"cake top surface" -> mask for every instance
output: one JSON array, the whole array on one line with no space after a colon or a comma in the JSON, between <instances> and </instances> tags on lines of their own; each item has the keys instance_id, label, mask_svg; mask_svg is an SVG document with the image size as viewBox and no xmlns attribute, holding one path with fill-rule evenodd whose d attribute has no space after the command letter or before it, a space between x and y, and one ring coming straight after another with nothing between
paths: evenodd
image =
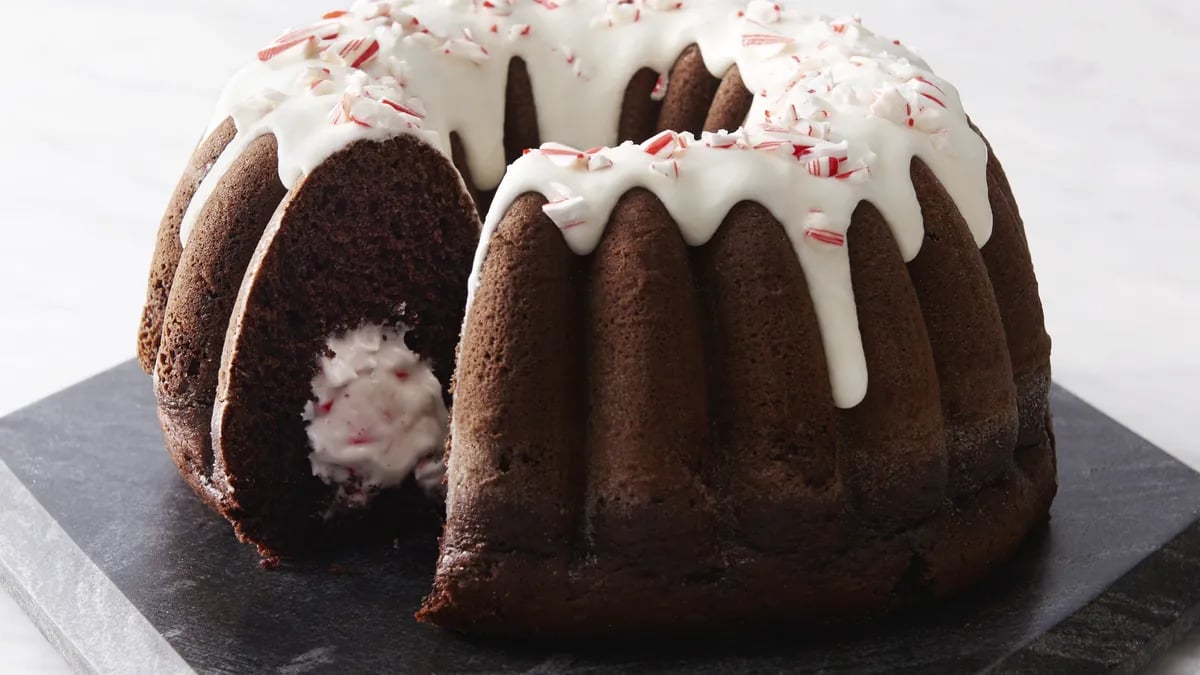
<instances>
[{"instance_id":1,"label":"cake top surface","mask_svg":"<svg viewBox=\"0 0 1200 675\"><path fill-rule=\"evenodd\" d=\"M581 148L615 144L621 106L628 82L643 67L666 74L687 44L698 44L709 72L720 78L735 62L756 99L747 130L780 135L784 129L818 139L829 135L831 117L866 105L873 113L933 135L935 143L951 146L954 130L945 120L962 114L957 94L906 47L871 33L854 18L807 17L764 0L690 0L633 0L393 0L356 3L350 10L329 12L314 25L287 31L259 52L256 62L236 75L226 88L212 120L212 128L232 116L241 136L273 133L279 138L282 181L289 187L331 153L356 140L414 132L448 153L451 132L463 139L472 175L482 190L496 187L504 173L502 116L495 111L504 98L509 61L520 57L530 72L542 138ZM853 148L853 154L866 154L870 148Z\"/></svg>"},{"instance_id":2,"label":"cake top surface","mask_svg":"<svg viewBox=\"0 0 1200 675\"><path fill-rule=\"evenodd\" d=\"M986 184L987 147L971 127L956 90L904 45L871 32L856 18L813 17L765 0L393 0L357 2L350 10L330 12L314 25L288 31L260 51L255 62L235 76L221 97L211 128L232 117L239 133L198 190L180 229L184 242L221 175L253 138L272 133L278 142L280 179L289 188L333 153L358 140L382 140L401 134L417 135L449 156L451 133L461 138L472 175L480 190L500 186L487 221L469 286L473 295L486 257L488 240L511 201L526 191L540 192L550 200L546 210L575 252L586 255L599 242L611 208L626 190L642 186L660 196L691 245L704 244L737 201L757 200L783 223L805 268L825 343L836 404L850 408L865 396L867 376L850 282L846 235L856 205L870 200L886 217L905 259L915 258L925 234L909 171L913 158L924 160L947 189L980 246L990 237L991 217ZM718 78L735 64L754 100L743 128L697 137L667 131L641 144L614 146L625 91L631 78L645 67L661 74L655 97L671 86L666 76L681 52L692 43L699 46L707 70ZM505 172L502 114L510 60L523 59L534 92L540 136L554 141L528 153Z\"/></svg>"}]
</instances>

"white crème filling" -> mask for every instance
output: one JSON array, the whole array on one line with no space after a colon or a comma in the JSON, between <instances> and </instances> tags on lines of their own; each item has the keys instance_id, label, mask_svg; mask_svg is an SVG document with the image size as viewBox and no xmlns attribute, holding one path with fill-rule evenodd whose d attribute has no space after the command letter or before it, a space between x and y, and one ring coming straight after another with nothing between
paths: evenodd
<instances>
[{"instance_id":1,"label":"white cr\u00e8me filling","mask_svg":"<svg viewBox=\"0 0 1200 675\"><path fill-rule=\"evenodd\" d=\"M312 451L310 457L314 474L330 485L339 485L342 496L353 505L363 505L376 490L400 484L416 470L424 477L438 461L447 433L448 414L442 396L442 384L420 357L405 345L403 329L364 326L330 338L327 345L333 356L320 356L318 373L311 383L314 401L307 402L303 414Z\"/></svg>"}]
</instances>

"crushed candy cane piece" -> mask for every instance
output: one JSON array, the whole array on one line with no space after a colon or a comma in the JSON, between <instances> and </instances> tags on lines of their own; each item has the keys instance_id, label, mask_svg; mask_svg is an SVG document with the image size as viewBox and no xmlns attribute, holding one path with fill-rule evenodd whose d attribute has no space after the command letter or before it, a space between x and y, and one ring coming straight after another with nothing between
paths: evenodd
<instances>
[{"instance_id":1,"label":"crushed candy cane piece","mask_svg":"<svg viewBox=\"0 0 1200 675\"><path fill-rule=\"evenodd\" d=\"M426 32L415 32L409 34L404 38L404 42L411 45L420 45L428 48L435 49L444 45L439 40L432 35Z\"/></svg>"},{"instance_id":2,"label":"crushed candy cane piece","mask_svg":"<svg viewBox=\"0 0 1200 675\"><path fill-rule=\"evenodd\" d=\"M261 50L257 54L258 59L263 62L269 61L298 46L303 45L303 58L311 58L319 48L321 42L333 40L338 37L338 24L334 22L326 22L304 28L288 31L274 40L271 45Z\"/></svg>"},{"instance_id":3,"label":"crushed candy cane piece","mask_svg":"<svg viewBox=\"0 0 1200 675\"><path fill-rule=\"evenodd\" d=\"M380 49L379 41L372 38L355 38L342 43L334 45L323 52L324 57L340 65L344 65L354 68L361 68L377 56Z\"/></svg>"},{"instance_id":4,"label":"crushed candy cane piece","mask_svg":"<svg viewBox=\"0 0 1200 675\"><path fill-rule=\"evenodd\" d=\"M864 182L869 178L871 173L868 165L843 172L834 176L835 179L848 182L854 184L860 184Z\"/></svg>"},{"instance_id":5,"label":"crushed candy cane piece","mask_svg":"<svg viewBox=\"0 0 1200 675\"><path fill-rule=\"evenodd\" d=\"M560 230L566 230L587 224L591 215L591 208L582 196L574 195L546 203L542 207L543 212L551 219Z\"/></svg>"},{"instance_id":6,"label":"crushed candy cane piece","mask_svg":"<svg viewBox=\"0 0 1200 675\"><path fill-rule=\"evenodd\" d=\"M845 234L832 229L827 214L818 209L811 209L803 219L804 234L806 238L822 243L840 247L845 246Z\"/></svg>"},{"instance_id":7,"label":"crushed candy cane piece","mask_svg":"<svg viewBox=\"0 0 1200 675\"><path fill-rule=\"evenodd\" d=\"M577 149L561 144L552 142L542 143L538 150L541 154L545 156L553 163L558 166L566 168L587 166L587 159L585 153Z\"/></svg>"},{"instance_id":8,"label":"crushed candy cane piece","mask_svg":"<svg viewBox=\"0 0 1200 675\"><path fill-rule=\"evenodd\" d=\"M380 103L393 109L403 114L419 119L423 119L426 115L419 103L416 99L411 100L407 105L396 102L386 97L378 98Z\"/></svg>"},{"instance_id":9,"label":"crushed candy cane piece","mask_svg":"<svg viewBox=\"0 0 1200 675\"><path fill-rule=\"evenodd\" d=\"M819 177L832 177L838 174L842 160L835 156L826 156L822 157L817 157L809 160L807 167L809 174Z\"/></svg>"},{"instance_id":10,"label":"crushed candy cane piece","mask_svg":"<svg viewBox=\"0 0 1200 675\"><path fill-rule=\"evenodd\" d=\"M680 174L679 163L675 160L668 160L666 161L652 162L649 166L650 170L669 178L678 178Z\"/></svg>"},{"instance_id":11,"label":"crushed candy cane piece","mask_svg":"<svg viewBox=\"0 0 1200 675\"><path fill-rule=\"evenodd\" d=\"M669 74L664 73L659 75L655 85L651 93L651 101L662 101L666 96L669 83Z\"/></svg>"},{"instance_id":12,"label":"crushed candy cane piece","mask_svg":"<svg viewBox=\"0 0 1200 675\"><path fill-rule=\"evenodd\" d=\"M687 145L681 144L679 135L670 130L666 130L643 142L641 145L642 150L648 154L663 158L668 158Z\"/></svg>"},{"instance_id":13,"label":"crushed candy cane piece","mask_svg":"<svg viewBox=\"0 0 1200 675\"><path fill-rule=\"evenodd\" d=\"M817 228L806 228L804 232L805 236L813 240L830 245L841 247L845 245L845 235L834 231Z\"/></svg>"},{"instance_id":14,"label":"crushed candy cane piece","mask_svg":"<svg viewBox=\"0 0 1200 675\"><path fill-rule=\"evenodd\" d=\"M610 168L614 162L608 154L602 149L587 154L588 159L587 164L588 171L596 171Z\"/></svg>"},{"instance_id":15,"label":"crushed candy cane piece","mask_svg":"<svg viewBox=\"0 0 1200 675\"><path fill-rule=\"evenodd\" d=\"M910 124L911 105L898 88L894 87L888 87L875 93L876 97L869 109L872 115L900 124Z\"/></svg>"},{"instance_id":16,"label":"crushed candy cane piece","mask_svg":"<svg viewBox=\"0 0 1200 675\"><path fill-rule=\"evenodd\" d=\"M716 148L746 148L745 134L744 130L740 128L733 132L729 132L723 129L717 132L702 132L702 141L706 146Z\"/></svg>"},{"instance_id":17,"label":"crushed candy cane piece","mask_svg":"<svg viewBox=\"0 0 1200 675\"><path fill-rule=\"evenodd\" d=\"M456 57L471 61L476 64L480 64L488 60L490 56L487 50L481 45L475 41L463 38L452 38L443 43L443 53L447 55Z\"/></svg>"},{"instance_id":18,"label":"crushed candy cane piece","mask_svg":"<svg viewBox=\"0 0 1200 675\"><path fill-rule=\"evenodd\" d=\"M275 44L258 52L259 61L267 62L287 53L292 52L299 54L299 60L308 60L320 52L319 43L317 38L311 36L304 38Z\"/></svg>"}]
</instances>

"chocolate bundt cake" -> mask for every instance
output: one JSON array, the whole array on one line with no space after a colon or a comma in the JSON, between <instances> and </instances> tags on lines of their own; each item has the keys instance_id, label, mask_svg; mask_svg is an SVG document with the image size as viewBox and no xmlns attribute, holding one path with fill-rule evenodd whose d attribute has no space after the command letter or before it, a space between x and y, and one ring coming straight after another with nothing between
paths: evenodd
<instances>
[{"instance_id":1,"label":"chocolate bundt cake","mask_svg":"<svg viewBox=\"0 0 1200 675\"><path fill-rule=\"evenodd\" d=\"M230 84L162 222L140 338L140 361L153 374L167 445L189 484L265 554L303 553L354 521L394 526L412 517L418 483L439 483L439 447L448 448L446 523L433 591L418 616L450 629L500 635L586 635L703 628L768 619L824 620L878 611L966 587L997 566L1047 514L1057 484L1048 396L1050 346L1020 217L1002 169L951 87L912 52L848 19L806 18L769 1L415 0L362 3L279 38Z\"/></svg>"}]
</instances>

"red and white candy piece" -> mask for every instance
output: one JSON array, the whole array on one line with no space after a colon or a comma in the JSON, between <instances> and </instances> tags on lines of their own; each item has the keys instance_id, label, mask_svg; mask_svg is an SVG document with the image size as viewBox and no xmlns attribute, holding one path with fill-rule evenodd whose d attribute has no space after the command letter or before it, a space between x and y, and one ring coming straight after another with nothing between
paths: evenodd
<instances>
[{"instance_id":1,"label":"red and white candy piece","mask_svg":"<svg viewBox=\"0 0 1200 675\"><path fill-rule=\"evenodd\" d=\"M854 184L860 184L864 182L871 176L870 166L863 166L854 169L844 170L840 173L834 176L835 179L848 182Z\"/></svg>"},{"instance_id":2,"label":"red and white candy piece","mask_svg":"<svg viewBox=\"0 0 1200 675\"><path fill-rule=\"evenodd\" d=\"M743 129L740 128L732 133L725 130L721 130L717 132L702 132L702 139L705 145L709 147L721 149L745 149L747 146Z\"/></svg>"},{"instance_id":3,"label":"red and white candy piece","mask_svg":"<svg viewBox=\"0 0 1200 675\"><path fill-rule=\"evenodd\" d=\"M332 45L321 53L323 58L339 65L345 65L356 69L361 68L372 60L379 54L380 46L378 40L371 38L356 38Z\"/></svg>"},{"instance_id":4,"label":"red and white candy piece","mask_svg":"<svg viewBox=\"0 0 1200 675\"><path fill-rule=\"evenodd\" d=\"M300 45L305 45L305 58L309 58L315 54L309 53L322 42L337 39L339 27L338 22L327 22L304 28L292 30L276 38L272 44L258 52L257 56L260 61L266 62Z\"/></svg>"},{"instance_id":5,"label":"red and white candy piece","mask_svg":"<svg viewBox=\"0 0 1200 675\"><path fill-rule=\"evenodd\" d=\"M407 10L403 9L393 9L391 12L392 25L391 26L393 32L403 35L407 34L426 33L430 32L422 24L417 17Z\"/></svg>"},{"instance_id":6,"label":"red and white candy piece","mask_svg":"<svg viewBox=\"0 0 1200 675\"><path fill-rule=\"evenodd\" d=\"M845 245L845 235L831 230L816 228L806 228L804 232L805 236L815 241L834 246L841 247Z\"/></svg>"},{"instance_id":7,"label":"red and white candy piece","mask_svg":"<svg viewBox=\"0 0 1200 675\"><path fill-rule=\"evenodd\" d=\"M666 96L669 83L669 74L664 73L659 75L655 85L651 93L651 101L662 101Z\"/></svg>"},{"instance_id":8,"label":"red and white candy piece","mask_svg":"<svg viewBox=\"0 0 1200 675\"><path fill-rule=\"evenodd\" d=\"M539 148L539 152L557 166L565 168L581 168L587 166L588 161L584 152L566 145L553 142L542 143Z\"/></svg>"},{"instance_id":9,"label":"red and white candy piece","mask_svg":"<svg viewBox=\"0 0 1200 675\"><path fill-rule=\"evenodd\" d=\"M424 119L425 115L423 108L416 99L412 99L406 104L397 102L385 97L378 99L380 103L404 115L415 118L418 120Z\"/></svg>"},{"instance_id":10,"label":"red and white candy piece","mask_svg":"<svg viewBox=\"0 0 1200 675\"><path fill-rule=\"evenodd\" d=\"M759 130L770 140L787 141L797 145L808 147L816 145L828 135L828 124L816 122L802 121L785 126L769 123L762 126Z\"/></svg>"},{"instance_id":11,"label":"red and white candy piece","mask_svg":"<svg viewBox=\"0 0 1200 675\"><path fill-rule=\"evenodd\" d=\"M486 49L481 45L473 40L465 38L451 38L444 43L442 47L443 53L446 55L470 61L476 64L481 64L489 59L490 55Z\"/></svg>"},{"instance_id":12,"label":"red and white candy piece","mask_svg":"<svg viewBox=\"0 0 1200 675\"><path fill-rule=\"evenodd\" d=\"M542 207L543 212L551 219L560 230L567 230L587 224L591 216L591 208L581 195L573 195L563 197L546 203Z\"/></svg>"},{"instance_id":13,"label":"red and white candy piece","mask_svg":"<svg viewBox=\"0 0 1200 675\"><path fill-rule=\"evenodd\" d=\"M903 125L911 127L915 125L912 116L912 106L897 87L888 87L875 92L875 99L869 109L872 115Z\"/></svg>"},{"instance_id":14,"label":"red and white candy piece","mask_svg":"<svg viewBox=\"0 0 1200 675\"><path fill-rule=\"evenodd\" d=\"M444 43L429 33L424 31L420 32L412 32L402 39L407 45L419 45L431 49L437 49L443 47Z\"/></svg>"},{"instance_id":15,"label":"red and white candy piece","mask_svg":"<svg viewBox=\"0 0 1200 675\"><path fill-rule=\"evenodd\" d=\"M298 60L306 60L316 57L320 52L320 41L314 37L308 37L304 39L270 46L258 52L259 61L265 62L275 59L283 55L295 55Z\"/></svg>"},{"instance_id":16,"label":"red and white candy piece","mask_svg":"<svg viewBox=\"0 0 1200 675\"><path fill-rule=\"evenodd\" d=\"M760 151L784 151L792 155L796 155L795 145L792 142L784 140L766 140L753 144L752 149Z\"/></svg>"},{"instance_id":17,"label":"red and white candy piece","mask_svg":"<svg viewBox=\"0 0 1200 675\"><path fill-rule=\"evenodd\" d=\"M330 80L332 77L332 71L327 67L319 65L307 65L302 74L298 79L298 82L311 86L311 83L315 81Z\"/></svg>"},{"instance_id":18,"label":"red and white candy piece","mask_svg":"<svg viewBox=\"0 0 1200 675\"><path fill-rule=\"evenodd\" d=\"M354 98L348 91L340 98L338 102L331 111L328 118L331 124L336 125L352 123L365 127L370 127L368 123L354 116L353 109Z\"/></svg>"},{"instance_id":19,"label":"red and white candy piece","mask_svg":"<svg viewBox=\"0 0 1200 675\"><path fill-rule=\"evenodd\" d=\"M673 131L669 130L665 130L640 144L641 149L648 154L661 158L670 158L678 152L686 147L686 141Z\"/></svg>"},{"instance_id":20,"label":"red and white candy piece","mask_svg":"<svg viewBox=\"0 0 1200 675\"><path fill-rule=\"evenodd\" d=\"M531 34L531 26L528 24L513 24L509 29L508 36L510 40L514 40L527 37Z\"/></svg>"},{"instance_id":21,"label":"red and white candy piece","mask_svg":"<svg viewBox=\"0 0 1200 675\"><path fill-rule=\"evenodd\" d=\"M649 166L650 170L663 176L674 179L678 178L680 174L679 162L675 160L666 160L664 161L652 162Z\"/></svg>"},{"instance_id":22,"label":"red and white candy piece","mask_svg":"<svg viewBox=\"0 0 1200 675\"><path fill-rule=\"evenodd\" d=\"M814 157L808 161L807 169L809 174L818 177L832 177L839 174L839 168L845 160L836 156Z\"/></svg>"},{"instance_id":23,"label":"red and white candy piece","mask_svg":"<svg viewBox=\"0 0 1200 675\"><path fill-rule=\"evenodd\" d=\"M412 99L406 103L398 101L400 92L384 88L382 93L378 91L369 94L365 89L346 91L329 115L330 122L335 125L351 123L366 128L381 128L394 130L419 129L423 113L417 100Z\"/></svg>"},{"instance_id":24,"label":"red and white candy piece","mask_svg":"<svg viewBox=\"0 0 1200 675\"><path fill-rule=\"evenodd\" d=\"M608 154L606 149L601 148L587 153L588 160L587 167L589 171L597 171L609 168L615 163Z\"/></svg>"},{"instance_id":25,"label":"red and white candy piece","mask_svg":"<svg viewBox=\"0 0 1200 675\"><path fill-rule=\"evenodd\" d=\"M921 75L916 75L910 83L919 96L933 103L942 108L948 107L945 101L947 97L945 91Z\"/></svg>"},{"instance_id":26,"label":"red and white candy piece","mask_svg":"<svg viewBox=\"0 0 1200 675\"><path fill-rule=\"evenodd\" d=\"M742 35L742 45L746 47L756 46L779 45L789 45L794 42L793 38L773 33L748 33Z\"/></svg>"},{"instance_id":27,"label":"red and white candy piece","mask_svg":"<svg viewBox=\"0 0 1200 675\"><path fill-rule=\"evenodd\" d=\"M749 49L759 58L769 58L780 54L792 47L796 41L791 37L769 32L757 32L742 34L742 46Z\"/></svg>"},{"instance_id":28,"label":"red and white candy piece","mask_svg":"<svg viewBox=\"0 0 1200 675\"><path fill-rule=\"evenodd\" d=\"M841 247L845 245L845 234L831 228L828 216L822 211L818 209L812 209L806 215L803 222L804 226L803 232L805 237L813 241L833 246Z\"/></svg>"}]
</instances>

